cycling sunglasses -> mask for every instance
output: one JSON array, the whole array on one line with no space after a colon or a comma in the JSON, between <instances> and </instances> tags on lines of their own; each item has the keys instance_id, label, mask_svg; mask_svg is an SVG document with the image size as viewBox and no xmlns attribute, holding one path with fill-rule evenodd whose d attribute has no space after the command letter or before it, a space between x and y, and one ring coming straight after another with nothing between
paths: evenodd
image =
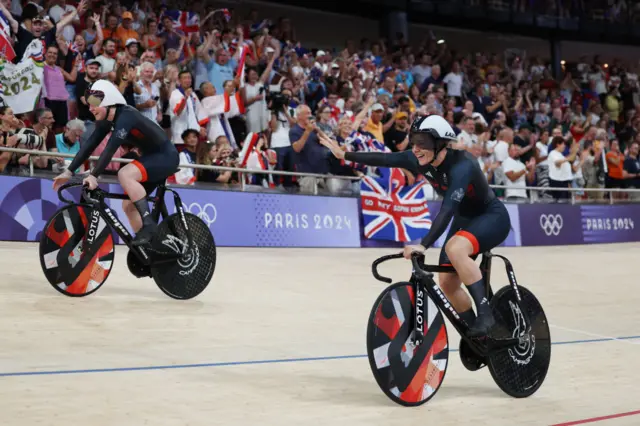
<instances>
[{"instance_id":1,"label":"cycling sunglasses","mask_svg":"<svg viewBox=\"0 0 640 426\"><path fill-rule=\"evenodd\" d=\"M412 132L409 136L409 141L415 146L420 149L427 150L435 151L436 147L436 139L430 133L424 132Z\"/></svg>"},{"instance_id":2,"label":"cycling sunglasses","mask_svg":"<svg viewBox=\"0 0 640 426\"><path fill-rule=\"evenodd\" d=\"M97 107L101 104L105 96L104 92L103 91L87 89L85 93L85 99L87 103L88 104L92 106Z\"/></svg>"}]
</instances>

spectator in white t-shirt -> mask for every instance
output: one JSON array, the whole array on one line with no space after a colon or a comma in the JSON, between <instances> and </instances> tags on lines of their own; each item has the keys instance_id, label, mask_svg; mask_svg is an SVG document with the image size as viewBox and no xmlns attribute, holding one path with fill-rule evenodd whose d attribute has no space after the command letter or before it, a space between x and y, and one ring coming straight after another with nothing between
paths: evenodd
<instances>
[{"instance_id":1,"label":"spectator in white t-shirt","mask_svg":"<svg viewBox=\"0 0 640 426\"><path fill-rule=\"evenodd\" d=\"M572 153L569 157L565 157L563 153L566 147L566 143L563 137L557 136L552 139L548 157L547 158L549 170L549 182L551 188L569 188L573 179L573 174L571 165L575 157L577 149L574 150L574 146L579 147L579 143L575 143L572 147ZM552 196L557 200L564 200L568 199L569 195L568 191L552 191Z\"/></svg>"},{"instance_id":2,"label":"spectator in white t-shirt","mask_svg":"<svg viewBox=\"0 0 640 426\"><path fill-rule=\"evenodd\" d=\"M509 157L502 162L502 168L506 178L505 181L506 190L505 195L507 201L522 201L527 199L527 190L525 189L528 183L532 184L535 176L535 168L536 162L534 157L530 158L526 165L517 158L519 154L519 148L516 144L511 144L508 151Z\"/></svg>"},{"instance_id":3,"label":"spectator in white t-shirt","mask_svg":"<svg viewBox=\"0 0 640 426\"><path fill-rule=\"evenodd\" d=\"M456 106L462 106L462 99L461 94L463 82L463 75L460 71L460 66L458 62L454 62L452 66L452 70L444 77L443 82L447 87L447 96L456 98Z\"/></svg>"},{"instance_id":4,"label":"spectator in white t-shirt","mask_svg":"<svg viewBox=\"0 0 640 426\"><path fill-rule=\"evenodd\" d=\"M49 10L49 15L53 22L57 24L61 20L63 16L70 14L75 14L75 16L70 24L64 26L62 31L58 31L64 38L66 42L71 43L74 39L75 35L75 31L74 26L80 23L80 16L76 14L76 9L73 5L66 4L66 0L58 0L58 4L52 6Z\"/></svg>"},{"instance_id":5,"label":"spectator in white t-shirt","mask_svg":"<svg viewBox=\"0 0 640 426\"><path fill-rule=\"evenodd\" d=\"M498 133L496 144L487 144L489 149L491 149L493 157L493 161L500 165L494 170L494 180L497 185L503 185L507 181L502 168L502 164L509 156L509 146L513 145L514 133L511 128L505 128Z\"/></svg>"},{"instance_id":6,"label":"spectator in white t-shirt","mask_svg":"<svg viewBox=\"0 0 640 426\"><path fill-rule=\"evenodd\" d=\"M457 143L454 144L454 148L464 150L469 150L472 146L478 142L478 138L475 134L475 121L471 117L463 116L458 124L458 128L462 131L458 134Z\"/></svg>"}]
</instances>

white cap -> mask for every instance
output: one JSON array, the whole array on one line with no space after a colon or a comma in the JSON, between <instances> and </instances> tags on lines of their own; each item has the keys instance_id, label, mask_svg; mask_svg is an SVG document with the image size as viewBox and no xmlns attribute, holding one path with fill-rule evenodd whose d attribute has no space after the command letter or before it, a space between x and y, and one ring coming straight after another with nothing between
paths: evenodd
<instances>
[{"instance_id":1,"label":"white cap","mask_svg":"<svg viewBox=\"0 0 640 426\"><path fill-rule=\"evenodd\" d=\"M318 50L316 54L316 57L323 56L326 54L323 50Z\"/></svg>"},{"instance_id":2,"label":"white cap","mask_svg":"<svg viewBox=\"0 0 640 426\"><path fill-rule=\"evenodd\" d=\"M377 103L372 106L371 111L383 111L385 110L384 106L379 103Z\"/></svg>"}]
</instances>

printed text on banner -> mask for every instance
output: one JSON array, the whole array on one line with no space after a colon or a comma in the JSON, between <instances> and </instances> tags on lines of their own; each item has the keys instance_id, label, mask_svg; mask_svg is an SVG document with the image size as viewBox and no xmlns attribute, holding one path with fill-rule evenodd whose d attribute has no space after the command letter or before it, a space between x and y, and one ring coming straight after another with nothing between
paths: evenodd
<instances>
[{"instance_id":1,"label":"printed text on banner","mask_svg":"<svg viewBox=\"0 0 640 426\"><path fill-rule=\"evenodd\" d=\"M361 193L364 236L368 239L389 240L401 242L407 242L422 238L431 227L431 220L426 198L426 182L422 181L411 186L405 186L405 177L400 169L381 169L383 177L379 178L364 177L361 182Z\"/></svg>"}]
</instances>

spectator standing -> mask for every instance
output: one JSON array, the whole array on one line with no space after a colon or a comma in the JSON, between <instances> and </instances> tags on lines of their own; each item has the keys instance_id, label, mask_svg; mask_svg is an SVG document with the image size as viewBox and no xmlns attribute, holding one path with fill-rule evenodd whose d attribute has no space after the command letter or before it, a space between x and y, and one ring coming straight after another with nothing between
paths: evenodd
<instances>
[{"instance_id":1,"label":"spectator standing","mask_svg":"<svg viewBox=\"0 0 640 426\"><path fill-rule=\"evenodd\" d=\"M266 90L265 86L269 81L274 62L276 59L276 55L272 54L267 66L260 76L255 68L249 68L247 75L247 82L244 87L245 91L246 103L245 102L246 112L245 113L247 132L259 133L264 131L269 127L270 115L265 98L266 96Z\"/></svg>"},{"instance_id":2,"label":"spectator standing","mask_svg":"<svg viewBox=\"0 0 640 426\"><path fill-rule=\"evenodd\" d=\"M204 114L199 100L193 91L191 74L187 71L183 71L178 74L179 85L171 92L169 103L169 113L171 120L172 141L176 144L183 144L182 134L187 130L192 129L200 132L201 126L206 126L209 120Z\"/></svg>"},{"instance_id":3,"label":"spectator standing","mask_svg":"<svg viewBox=\"0 0 640 426\"><path fill-rule=\"evenodd\" d=\"M16 55L14 63L20 62L25 55L37 54L44 51L44 46L49 46L56 45L56 37L57 31L60 31L74 19L76 15L81 15L85 12L87 4L86 0L82 0L78 5L77 10L66 15L55 25L49 19L45 20L40 18L38 8L34 3L28 3L23 9L21 26L2 5L2 11L12 30L16 34L17 38L14 48Z\"/></svg>"},{"instance_id":4,"label":"spectator standing","mask_svg":"<svg viewBox=\"0 0 640 426\"><path fill-rule=\"evenodd\" d=\"M294 154L289 136L291 128L296 125L295 114L295 110L286 104L281 111L272 111L271 114L270 128L272 133L270 147L276 152L277 158L277 162L276 169L279 170L293 172L295 163ZM293 186L292 176L283 176L283 187L288 188ZM289 89L282 90L282 95L286 96L288 99L292 99L292 93Z\"/></svg>"},{"instance_id":5,"label":"spectator standing","mask_svg":"<svg viewBox=\"0 0 640 426\"><path fill-rule=\"evenodd\" d=\"M59 23L64 16L69 14L73 16L72 20L63 27L61 28L59 32L67 43L70 43L75 38L75 32L74 25L78 25L80 22L80 18L75 7L66 3L66 0L58 0L57 4L53 6L49 9L48 14L55 24Z\"/></svg>"},{"instance_id":6,"label":"spectator standing","mask_svg":"<svg viewBox=\"0 0 640 426\"><path fill-rule=\"evenodd\" d=\"M606 160L608 172L605 184L605 188L622 188L624 183L623 178L624 155L620 152L620 148L618 140L611 140L610 150L606 155ZM620 198L620 193L615 193L613 198Z\"/></svg>"},{"instance_id":7,"label":"spectator standing","mask_svg":"<svg viewBox=\"0 0 640 426\"><path fill-rule=\"evenodd\" d=\"M475 123L473 119L469 117L463 115L458 125L460 132L458 135L458 141L455 145L455 148L463 150L468 149L478 142L478 138L475 132Z\"/></svg>"},{"instance_id":8,"label":"spectator standing","mask_svg":"<svg viewBox=\"0 0 640 426\"><path fill-rule=\"evenodd\" d=\"M130 39L135 39L133 40L140 41L140 37L137 31L132 28L133 18L133 14L129 11L125 11L122 15L122 21L120 27L119 25L115 32L111 37L116 40L119 49L123 49L127 47L127 44Z\"/></svg>"},{"instance_id":9,"label":"spectator standing","mask_svg":"<svg viewBox=\"0 0 640 426\"><path fill-rule=\"evenodd\" d=\"M460 65L457 61L453 63L451 71L444 77L443 82L447 88L447 96L452 97L456 100L456 106L462 106L462 97L463 75L460 69Z\"/></svg>"},{"instance_id":10,"label":"spectator standing","mask_svg":"<svg viewBox=\"0 0 640 426\"><path fill-rule=\"evenodd\" d=\"M144 62L140 67L140 79L137 83L140 92L134 95L136 108L146 117L155 122L158 123L163 119L159 107L160 92L158 86L152 83L155 72L154 65L148 62Z\"/></svg>"},{"instance_id":11,"label":"spectator standing","mask_svg":"<svg viewBox=\"0 0 640 426\"><path fill-rule=\"evenodd\" d=\"M549 131L543 131L540 138L535 145L535 157L537 165L536 168L536 179L538 187L547 188L549 187L549 168L548 164L549 142L550 140L549 135ZM540 191L537 195L542 199L548 199L553 197L545 191Z\"/></svg>"},{"instance_id":12,"label":"spectator standing","mask_svg":"<svg viewBox=\"0 0 640 426\"><path fill-rule=\"evenodd\" d=\"M425 80L431 76L431 56L425 53L420 56L420 62L413 67L412 70L413 75L415 84L419 87L422 85Z\"/></svg>"},{"instance_id":13,"label":"spectator standing","mask_svg":"<svg viewBox=\"0 0 640 426\"><path fill-rule=\"evenodd\" d=\"M526 189L527 183L533 183L535 176L535 158L531 158L526 165L518 158L519 152L518 145L512 144L509 147L509 157L502 164L503 171L506 177L505 184L506 188L505 197L507 201L527 201L527 191Z\"/></svg>"},{"instance_id":14,"label":"spectator standing","mask_svg":"<svg viewBox=\"0 0 640 426\"><path fill-rule=\"evenodd\" d=\"M379 103L375 103L371 108L371 115L369 119L365 125L363 130L368 133L372 134L375 139L382 142L384 141L384 133L382 120L384 116L385 111L385 107Z\"/></svg>"},{"instance_id":15,"label":"spectator standing","mask_svg":"<svg viewBox=\"0 0 640 426\"><path fill-rule=\"evenodd\" d=\"M73 66L71 73L68 73L62 68L57 65L59 48L55 46L49 46L46 51L44 70L43 98L45 106L52 111L55 121L55 126L59 129L63 129L68 120L68 113L67 102L69 94L66 88L66 82L74 83L77 76L77 66ZM77 57L76 61L80 60Z\"/></svg>"},{"instance_id":16,"label":"spectator standing","mask_svg":"<svg viewBox=\"0 0 640 426\"><path fill-rule=\"evenodd\" d=\"M640 149L640 144L634 141L629 147L627 156L624 162L625 186L630 189L640 189L640 161L639 157ZM633 201L636 201L640 200L640 193L631 193L629 198Z\"/></svg>"},{"instance_id":17,"label":"spectator standing","mask_svg":"<svg viewBox=\"0 0 640 426\"><path fill-rule=\"evenodd\" d=\"M209 80L213 85L217 93L223 93L223 83L228 80L233 80L235 76L234 73L238 63L238 56L242 50L238 48L233 58L224 47L219 47L216 51L215 61L210 58L207 52L206 52L204 60L207 65L209 76ZM243 40L243 33L240 27L238 29L238 46L242 46Z\"/></svg>"},{"instance_id":18,"label":"spectator standing","mask_svg":"<svg viewBox=\"0 0 640 426\"><path fill-rule=\"evenodd\" d=\"M325 174L328 172L328 149L320 144L318 136L318 130L316 126L310 119L312 114L310 108L306 105L299 105L296 110L297 123L291 129L289 133L292 149L297 153L296 160L296 167L298 172ZM302 177L299 181L301 191L306 192L313 192L316 185L319 183L317 178L311 177Z\"/></svg>"},{"instance_id":19,"label":"spectator standing","mask_svg":"<svg viewBox=\"0 0 640 426\"><path fill-rule=\"evenodd\" d=\"M572 146L571 151L572 155L568 158L563 155L566 147L566 141L561 137L554 137L552 140L548 157L550 188L569 188L573 179L573 175L571 165L575 157L579 144L575 142ZM565 200L569 198L569 191L552 191L552 196L557 200Z\"/></svg>"},{"instance_id":20,"label":"spectator standing","mask_svg":"<svg viewBox=\"0 0 640 426\"><path fill-rule=\"evenodd\" d=\"M78 109L78 118L85 123L86 133L83 134L81 142L85 141L92 132L94 127L94 117L90 110L85 97L85 93L89 86L100 77L100 63L94 59L86 61L85 69L85 73L79 73L76 79L75 90L75 96L78 101L77 103Z\"/></svg>"},{"instance_id":21,"label":"spectator standing","mask_svg":"<svg viewBox=\"0 0 640 426\"><path fill-rule=\"evenodd\" d=\"M113 72L116 65L116 42L112 39L106 39L103 44L103 53L95 59L100 63L101 67L101 78L108 78L109 74ZM113 81L115 78L115 74L109 78Z\"/></svg>"},{"instance_id":22,"label":"spectator standing","mask_svg":"<svg viewBox=\"0 0 640 426\"><path fill-rule=\"evenodd\" d=\"M384 133L384 144L393 152L405 151L409 146L408 132L410 127L409 120L409 116L406 112L402 111L395 114L395 124Z\"/></svg>"},{"instance_id":23,"label":"spectator standing","mask_svg":"<svg viewBox=\"0 0 640 426\"><path fill-rule=\"evenodd\" d=\"M519 158L524 164L528 163L531 158L534 157L535 151L535 144L536 140L532 134L532 127L528 124L521 125L518 130L517 134L514 138L513 143L519 147Z\"/></svg>"}]
</instances>

